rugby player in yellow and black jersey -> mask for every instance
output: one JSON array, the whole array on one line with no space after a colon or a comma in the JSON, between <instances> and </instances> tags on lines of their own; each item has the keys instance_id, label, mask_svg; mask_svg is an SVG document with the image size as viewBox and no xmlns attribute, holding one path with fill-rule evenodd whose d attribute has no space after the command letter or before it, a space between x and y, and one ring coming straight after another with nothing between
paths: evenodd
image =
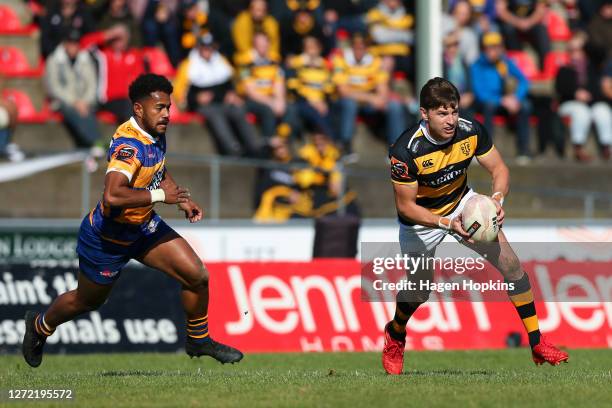
<instances>
[{"instance_id":1,"label":"rugby player in yellow and black jersey","mask_svg":"<svg viewBox=\"0 0 612 408\"><path fill-rule=\"evenodd\" d=\"M536 364L548 363L555 365L568 360L568 354L548 343L540 332L528 275L522 270L520 262L500 229L496 243L485 249L473 245L461 223L461 212L466 201L476 193L467 184L467 169L474 157L492 177L492 197L496 203L498 222L501 227L504 218L503 201L509 190L509 171L481 123L460 118L458 110L460 95L455 86L444 78L432 78L422 89L420 95L421 123L403 133L390 149L391 176L400 226L399 240L403 254L423 254L433 256L436 248L448 233L484 256L497 268L511 288L508 294L522 321L532 350L532 358ZM385 341L382 359L384 369L390 374L402 374L407 322L420 305L427 301L430 290L398 291L394 320L385 325ZM421 269L410 275L409 279L433 281L433 270Z\"/></svg>"},{"instance_id":2,"label":"rugby player in yellow and black jersey","mask_svg":"<svg viewBox=\"0 0 612 408\"><path fill-rule=\"evenodd\" d=\"M78 288L58 296L44 313L27 312L25 319L26 327L22 350L26 362L33 367L41 365L44 345L48 336L52 335L56 327L82 314L96 309L106 301L125 264L133 258L172 277L182 284L181 300L187 318L186 351L190 357L208 355L223 363L235 363L243 357L240 351L215 341L210 337L208 329L208 272L199 257L187 242L160 218L153 209L156 203L177 204L191 222L202 220L202 210L190 197L188 190L178 186L168 172L165 160L166 145L165 134L170 118L170 96L174 88L165 77L152 74L140 75L129 87L129 95L133 105L133 116L118 128L111 141L103 197L95 208L83 219L79 232L77 251L79 258Z\"/></svg>"}]
</instances>

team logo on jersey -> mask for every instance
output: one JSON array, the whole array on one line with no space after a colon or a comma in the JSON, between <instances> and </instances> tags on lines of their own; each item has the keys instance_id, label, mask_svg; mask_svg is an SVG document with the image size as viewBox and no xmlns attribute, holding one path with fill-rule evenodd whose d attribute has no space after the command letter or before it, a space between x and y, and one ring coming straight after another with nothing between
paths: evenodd
<instances>
[{"instance_id":1,"label":"team logo on jersey","mask_svg":"<svg viewBox=\"0 0 612 408\"><path fill-rule=\"evenodd\" d=\"M472 122L466 121L468 120L462 119L460 118L458 121L458 125L461 130L468 132L473 130Z\"/></svg>"},{"instance_id":2,"label":"team logo on jersey","mask_svg":"<svg viewBox=\"0 0 612 408\"><path fill-rule=\"evenodd\" d=\"M422 167L425 168L433 167L434 166L433 159L427 159L422 162Z\"/></svg>"},{"instance_id":3,"label":"team logo on jersey","mask_svg":"<svg viewBox=\"0 0 612 408\"><path fill-rule=\"evenodd\" d=\"M460 147L462 152L465 156L469 156L471 152L470 143L469 141L464 141L466 142L461 143Z\"/></svg>"},{"instance_id":4,"label":"team logo on jersey","mask_svg":"<svg viewBox=\"0 0 612 408\"><path fill-rule=\"evenodd\" d=\"M131 162L137 153L137 149L131 145L125 144L121 144L123 145L118 146L115 150L114 158L118 160L123 161L128 163Z\"/></svg>"},{"instance_id":5,"label":"team logo on jersey","mask_svg":"<svg viewBox=\"0 0 612 408\"><path fill-rule=\"evenodd\" d=\"M413 180L409 173L408 167L405 163L398 160L393 157L391 159L391 172L394 177L403 180Z\"/></svg>"}]
</instances>

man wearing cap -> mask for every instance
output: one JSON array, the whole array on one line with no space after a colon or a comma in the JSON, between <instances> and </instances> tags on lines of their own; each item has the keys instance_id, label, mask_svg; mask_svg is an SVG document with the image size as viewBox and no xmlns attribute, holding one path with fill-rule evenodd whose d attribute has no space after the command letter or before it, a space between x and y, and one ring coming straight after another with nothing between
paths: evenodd
<instances>
[{"instance_id":1,"label":"man wearing cap","mask_svg":"<svg viewBox=\"0 0 612 408\"><path fill-rule=\"evenodd\" d=\"M245 120L246 113L243 100L236 94L232 81L234 73L233 67L217 50L212 34L207 33L199 37L196 47L190 51L188 58L180 65L175 82L175 97L179 104L186 104L188 110L200 113L204 116L221 154L237 156L245 155L250 156L256 156L260 153L262 146L258 139L257 134L253 126Z\"/></svg>"},{"instance_id":2,"label":"man wearing cap","mask_svg":"<svg viewBox=\"0 0 612 408\"><path fill-rule=\"evenodd\" d=\"M78 148L90 148L101 136L96 122L95 110L97 79L94 63L89 53L79 48L79 42L81 38L81 34L78 30L72 29L65 33L63 41L56 48L46 61L45 70L45 81L48 93L52 101L52 107L63 115L64 124Z\"/></svg>"},{"instance_id":3,"label":"man wearing cap","mask_svg":"<svg viewBox=\"0 0 612 408\"><path fill-rule=\"evenodd\" d=\"M529 160L529 119L530 111L528 99L529 83L525 76L516 65L505 54L501 35L497 32L490 32L483 35L482 42L482 53L478 60L470 67L471 82L476 100L476 110L484 114L484 125L489 133L493 135L493 119L495 115L500 114L516 117L517 137L517 164L526 164Z\"/></svg>"}]
</instances>

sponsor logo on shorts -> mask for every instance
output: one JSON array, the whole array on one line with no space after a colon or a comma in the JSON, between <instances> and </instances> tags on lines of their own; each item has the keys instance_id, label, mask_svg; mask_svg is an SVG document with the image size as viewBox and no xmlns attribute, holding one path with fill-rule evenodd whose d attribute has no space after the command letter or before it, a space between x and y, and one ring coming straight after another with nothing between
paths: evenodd
<instances>
[{"instance_id":1,"label":"sponsor logo on shorts","mask_svg":"<svg viewBox=\"0 0 612 408\"><path fill-rule=\"evenodd\" d=\"M108 271L103 271L99 272L100 275L107 278L112 278L116 276L119 272L120 271L110 271L106 270Z\"/></svg>"},{"instance_id":2,"label":"sponsor logo on shorts","mask_svg":"<svg viewBox=\"0 0 612 408\"><path fill-rule=\"evenodd\" d=\"M152 219L147 226L148 231L151 233L152 233L156 232L159 222L158 220Z\"/></svg>"}]
</instances>

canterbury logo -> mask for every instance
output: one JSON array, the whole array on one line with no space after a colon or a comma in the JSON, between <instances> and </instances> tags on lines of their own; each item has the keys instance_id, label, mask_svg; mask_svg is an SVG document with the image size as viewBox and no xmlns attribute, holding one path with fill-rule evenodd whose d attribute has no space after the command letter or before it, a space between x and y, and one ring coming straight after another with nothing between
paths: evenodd
<instances>
[{"instance_id":1,"label":"canterbury logo","mask_svg":"<svg viewBox=\"0 0 612 408\"><path fill-rule=\"evenodd\" d=\"M424 168L428 168L433 166L433 159L427 159L422 162L422 167Z\"/></svg>"}]
</instances>

